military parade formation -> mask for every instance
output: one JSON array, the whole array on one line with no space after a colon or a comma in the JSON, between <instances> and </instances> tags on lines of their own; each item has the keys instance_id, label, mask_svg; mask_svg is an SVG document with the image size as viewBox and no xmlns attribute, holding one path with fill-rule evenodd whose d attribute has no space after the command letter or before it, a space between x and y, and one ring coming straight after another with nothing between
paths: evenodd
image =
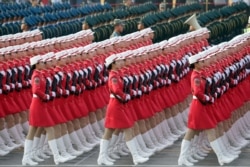
<instances>
[{"instance_id":1,"label":"military parade formation","mask_svg":"<svg viewBox=\"0 0 250 167\"><path fill-rule=\"evenodd\" d=\"M121 9L113 9L109 3L89 5L73 9L69 4L56 4L52 6L36 7L25 4L8 5L0 4L1 11L0 42L0 156L4 156L23 146L24 150L22 161L22 165L37 165L51 157L56 165L70 161L89 152L99 145L99 155L97 161L97 165L112 165L122 157L131 154L134 165L140 164L149 161L151 156L171 146L178 140L183 137L178 161L178 165L191 166L206 157L212 149L216 155L221 166L230 163L239 157L242 149L249 144L250 133L249 129L250 71L250 33L242 33L248 22L247 5L242 2L204 13L200 4L192 4L181 6L165 11L157 11L157 7L151 1L147 3Z\"/></svg>"}]
</instances>

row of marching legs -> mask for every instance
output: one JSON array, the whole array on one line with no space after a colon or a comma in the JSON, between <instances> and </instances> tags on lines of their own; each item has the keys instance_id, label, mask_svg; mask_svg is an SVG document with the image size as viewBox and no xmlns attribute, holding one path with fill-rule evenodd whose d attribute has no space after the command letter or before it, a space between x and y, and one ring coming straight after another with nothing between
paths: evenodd
<instances>
[{"instance_id":1,"label":"row of marching legs","mask_svg":"<svg viewBox=\"0 0 250 167\"><path fill-rule=\"evenodd\" d=\"M250 134L250 121L249 123L250 117L250 112L249 108L250 104L249 102L244 105L232 113L232 115L230 119L224 121L219 123L216 128L202 131L196 131L189 129L188 130L182 142L180 155L178 161L178 165L192 166L196 163L205 158L212 149L216 155L218 159L218 164L222 165L230 163L239 157L241 150L249 144Z\"/></svg>"},{"instance_id":2,"label":"row of marching legs","mask_svg":"<svg viewBox=\"0 0 250 167\"><path fill-rule=\"evenodd\" d=\"M24 145L24 153L22 161L22 165L37 165L42 162L51 157L52 157L56 165L70 161L74 159L79 156L89 152L94 148L99 145L103 132L104 121L103 117L105 109L99 110L98 111L89 113L89 115L85 117L77 119L53 126L49 127L36 127L30 126L28 134L26 137Z\"/></svg>"},{"instance_id":3,"label":"row of marching legs","mask_svg":"<svg viewBox=\"0 0 250 167\"><path fill-rule=\"evenodd\" d=\"M132 155L134 165L147 162L151 156L161 151L166 148L171 146L184 134L186 130L186 126L188 111L188 105L190 100L190 96L182 102L162 111L147 119L137 121L132 128L122 129L105 129L104 135L100 143L100 149L99 156L97 162L98 165L114 165L115 161L119 159L124 156Z\"/></svg>"},{"instance_id":4,"label":"row of marching legs","mask_svg":"<svg viewBox=\"0 0 250 167\"><path fill-rule=\"evenodd\" d=\"M25 134L27 134L29 126L27 119L27 113L25 112L21 112L19 113L7 115L4 117L0 118L0 156L4 156L8 154L14 150L23 147L25 139Z\"/></svg>"}]
</instances>

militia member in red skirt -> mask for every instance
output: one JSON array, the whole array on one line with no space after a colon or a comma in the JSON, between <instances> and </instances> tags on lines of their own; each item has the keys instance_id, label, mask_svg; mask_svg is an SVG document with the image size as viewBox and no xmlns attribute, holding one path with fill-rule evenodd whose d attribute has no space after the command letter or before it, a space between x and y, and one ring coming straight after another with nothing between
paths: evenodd
<instances>
[{"instance_id":1,"label":"militia member in red skirt","mask_svg":"<svg viewBox=\"0 0 250 167\"><path fill-rule=\"evenodd\" d=\"M136 146L135 140L133 137L133 130L132 128L134 124L134 120L129 118L129 113L126 112L127 103L131 98L129 94L124 93L123 88L124 88L124 84L119 71L124 65L124 59L119 59L116 55L112 55L105 60L106 67L110 70L108 82L108 86L110 91L110 100L107 109L105 123L105 130L103 138L101 139L99 156L97 161L98 165L113 165L113 161L108 155L108 150L110 142L113 132L117 129L121 129L124 131L126 143L132 155L134 164L142 163L146 162L149 158L144 158L139 155Z\"/></svg>"},{"instance_id":2,"label":"militia member in red skirt","mask_svg":"<svg viewBox=\"0 0 250 167\"><path fill-rule=\"evenodd\" d=\"M193 97L190 108L188 119L188 129L184 138L181 145L181 150L178 162L178 165L192 166L194 164L190 162L189 150L192 149L191 141L195 136L198 132L204 131L207 136L211 146L218 158L220 164L229 163L235 159L232 157L228 157L223 154L219 143L217 139L216 141L216 136L215 129L217 125L217 122L214 116L214 111L208 109L212 107L208 107L214 102L214 98L206 94L206 79L203 74L202 70L204 66L204 60L202 60L205 54L197 54L190 57L189 62L194 69L191 76L191 89Z\"/></svg>"},{"instance_id":3,"label":"militia member in red skirt","mask_svg":"<svg viewBox=\"0 0 250 167\"><path fill-rule=\"evenodd\" d=\"M48 138L48 143L51 150L53 154L55 164L63 163L67 161L69 159L62 157L59 153L58 148L56 143L54 130L53 126L55 126L55 123L51 117L51 116L47 107L47 102L50 98L50 94L46 94L46 79L43 73L41 72L44 68L44 63L41 62L41 57L39 56L35 56L30 59L30 61L31 65L34 70L31 80L33 97L32 100L30 107L29 122L30 124L29 131L26 138L24 148L24 155L22 161L22 165L37 165L37 162L34 162L31 158L32 151L31 151L35 134L38 128L44 128L47 134Z\"/></svg>"}]
</instances>

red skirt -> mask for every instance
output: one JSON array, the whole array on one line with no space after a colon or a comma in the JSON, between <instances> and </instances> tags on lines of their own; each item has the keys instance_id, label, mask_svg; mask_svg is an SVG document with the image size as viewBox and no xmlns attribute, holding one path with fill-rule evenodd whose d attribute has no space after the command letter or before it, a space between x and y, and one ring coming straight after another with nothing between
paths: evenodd
<instances>
[{"instance_id":1,"label":"red skirt","mask_svg":"<svg viewBox=\"0 0 250 167\"><path fill-rule=\"evenodd\" d=\"M52 118L52 117L50 113L47 108L47 104L46 102L42 102L39 98L32 98L31 107L30 105L29 119L29 123L31 126L38 127L50 127L56 125L56 124Z\"/></svg>"},{"instance_id":2,"label":"red skirt","mask_svg":"<svg viewBox=\"0 0 250 167\"><path fill-rule=\"evenodd\" d=\"M1 93L0 98L0 118L4 118L6 115L3 105L4 97L6 95L2 95Z\"/></svg>"},{"instance_id":3,"label":"red skirt","mask_svg":"<svg viewBox=\"0 0 250 167\"><path fill-rule=\"evenodd\" d=\"M20 112L18 107L16 103L14 98L13 97L13 92L9 93L8 95L4 95L3 106L4 110L6 113L6 115L14 114Z\"/></svg>"},{"instance_id":4,"label":"red skirt","mask_svg":"<svg viewBox=\"0 0 250 167\"><path fill-rule=\"evenodd\" d=\"M95 112L96 111L95 104L94 104L92 99L96 97L93 97L92 94L94 93L91 93L95 90L85 90L83 94L84 100L86 103L89 110L89 112Z\"/></svg>"},{"instance_id":5,"label":"red skirt","mask_svg":"<svg viewBox=\"0 0 250 167\"><path fill-rule=\"evenodd\" d=\"M126 105L125 110L127 111L124 111L128 114L128 118L133 120L135 123L138 119L136 113L136 111L133 105L133 101L129 101Z\"/></svg>"},{"instance_id":6,"label":"red skirt","mask_svg":"<svg viewBox=\"0 0 250 167\"><path fill-rule=\"evenodd\" d=\"M61 115L61 119L63 120L63 123L65 123L69 121L66 116L61 109L62 102L61 104L62 101L61 98L55 98L53 101L53 105L55 109L55 111Z\"/></svg>"},{"instance_id":7,"label":"red skirt","mask_svg":"<svg viewBox=\"0 0 250 167\"><path fill-rule=\"evenodd\" d=\"M103 88L101 87L99 87L95 89L92 94L92 99L95 106L96 111L98 109L100 109L106 106L106 104L105 100L104 100L102 95L103 93Z\"/></svg>"},{"instance_id":8,"label":"red skirt","mask_svg":"<svg viewBox=\"0 0 250 167\"><path fill-rule=\"evenodd\" d=\"M215 128L217 124L215 123L217 123L213 113L213 111L212 111L206 107L207 106L202 105L200 101L196 99L193 99L190 108L190 110L188 118L188 128L196 130L200 130L211 129Z\"/></svg>"},{"instance_id":9,"label":"red skirt","mask_svg":"<svg viewBox=\"0 0 250 167\"><path fill-rule=\"evenodd\" d=\"M19 109L18 108L18 112L25 111L27 110L26 106L24 101L26 100L24 99L22 94L24 93L21 91L19 92L15 92L15 97L14 95L15 99L14 97L16 104L17 104Z\"/></svg>"},{"instance_id":10,"label":"red skirt","mask_svg":"<svg viewBox=\"0 0 250 167\"><path fill-rule=\"evenodd\" d=\"M89 110L86 103L85 102L83 98L83 93L78 96L75 96L75 105L76 105L78 109L80 114L80 118L82 117L86 117L88 115L89 111Z\"/></svg>"},{"instance_id":11,"label":"red skirt","mask_svg":"<svg viewBox=\"0 0 250 167\"><path fill-rule=\"evenodd\" d=\"M54 101L50 101L48 102L47 103L47 109L49 113L55 124L60 124L65 123L64 117L62 116L61 112L57 111L56 107L53 105L55 104Z\"/></svg>"},{"instance_id":12,"label":"red skirt","mask_svg":"<svg viewBox=\"0 0 250 167\"><path fill-rule=\"evenodd\" d=\"M81 118L81 115L80 108L78 108L78 105L76 103L76 96L74 95L70 95L69 97L68 95L67 102L70 109L70 111L73 115L73 118L76 119Z\"/></svg>"},{"instance_id":13,"label":"red skirt","mask_svg":"<svg viewBox=\"0 0 250 167\"><path fill-rule=\"evenodd\" d=\"M73 114L72 111L71 106L69 106L68 99L69 98L62 98L58 99L59 101L59 107L63 114L64 116L65 114L66 119L69 121L71 121L75 119Z\"/></svg>"},{"instance_id":14,"label":"red skirt","mask_svg":"<svg viewBox=\"0 0 250 167\"><path fill-rule=\"evenodd\" d=\"M135 100L134 98L131 102L135 111L137 119L138 120L142 120L147 118L151 116L151 112L150 114L149 109L146 108L144 102L146 101L143 101L143 98L138 99L137 97Z\"/></svg>"},{"instance_id":15,"label":"red skirt","mask_svg":"<svg viewBox=\"0 0 250 167\"><path fill-rule=\"evenodd\" d=\"M106 113L105 124L105 128L117 129L121 129L130 128L134 125L134 120L130 119L128 115L128 113L126 113L125 105L121 103L116 99L114 98L110 98L109 104L108 104Z\"/></svg>"}]
</instances>

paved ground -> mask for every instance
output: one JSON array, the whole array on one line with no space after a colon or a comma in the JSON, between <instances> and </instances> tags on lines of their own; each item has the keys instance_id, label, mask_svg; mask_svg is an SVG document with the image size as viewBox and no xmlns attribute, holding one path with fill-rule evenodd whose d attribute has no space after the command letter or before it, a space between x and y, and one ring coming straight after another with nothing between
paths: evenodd
<instances>
[{"instance_id":1,"label":"paved ground","mask_svg":"<svg viewBox=\"0 0 250 167\"><path fill-rule=\"evenodd\" d=\"M180 149L180 140L173 145L173 146L162 151L153 156L147 163L140 165L141 166L153 166L151 167L163 166L167 167L169 166L173 167L177 166L177 161ZM64 164L60 164L59 166L71 167L76 166L91 167L98 166L96 165L96 161L98 154L99 148L95 148L95 149L87 154L84 154L76 159ZM4 157L0 157L0 166L6 166L4 167L11 166L16 167L21 166L22 150L17 150L12 153ZM242 152L239 158L230 164L227 165L229 166L245 166L249 167L250 165L250 144L249 146L242 150ZM196 166L219 166L217 159L214 153L210 153L208 157L204 160L195 165ZM133 166L131 156L127 156L129 157L124 157L116 162L114 166ZM47 166L45 167L55 166L51 158L45 162L40 164L39 166Z\"/></svg>"}]
</instances>

